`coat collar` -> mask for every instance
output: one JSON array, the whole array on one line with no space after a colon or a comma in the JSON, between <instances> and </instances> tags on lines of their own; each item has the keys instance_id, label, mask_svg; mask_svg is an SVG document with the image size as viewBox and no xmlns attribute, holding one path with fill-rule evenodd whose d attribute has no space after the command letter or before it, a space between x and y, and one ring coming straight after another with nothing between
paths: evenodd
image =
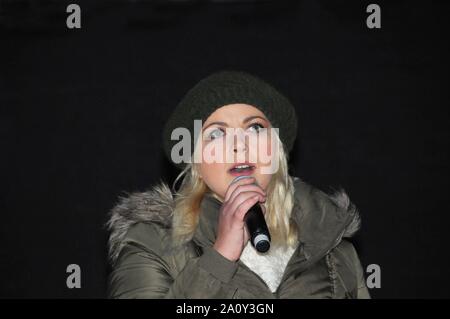
<instances>
[{"instance_id":1,"label":"coat collar","mask_svg":"<svg viewBox=\"0 0 450 319\"><path fill-rule=\"evenodd\" d=\"M294 178L295 196L295 202L293 210L292 217L299 227L299 235L298 239L301 247L301 252L307 260L317 258L323 256L330 250L338 245L343 237L350 237L359 229L360 220L358 212L354 206L349 200L345 192L341 190L332 195L329 195L303 181L299 178ZM199 222L193 237L194 241L201 246L212 246L216 240L219 211L222 203L211 195L206 194L201 204L201 212L199 218Z\"/></svg>"},{"instance_id":2,"label":"coat collar","mask_svg":"<svg viewBox=\"0 0 450 319\"><path fill-rule=\"evenodd\" d=\"M217 236L217 231L219 212L222 203L217 199L209 193L206 193L202 201L200 208L201 211L199 217L199 221L197 227L193 236L193 240L200 246L212 246L214 243Z\"/></svg>"},{"instance_id":3,"label":"coat collar","mask_svg":"<svg viewBox=\"0 0 450 319\"><path fill-rule=\"evenodd\" d=\"M332 194L327 194L298 178L294 178L295 196L294 210L292 216L299 227L299 236L300 250L307 260L314 260L322 256L339 244L343 237L350 237L360 228L360 218L357 209L350 201L345 191L341 189ZM145 192L126 193L126 196L121 196L118 202L110 212L110 217L106 226L110 232L109 243L109 256L112 263L114 263L126 242L126 235L130 227L140 222L160 224L164 228L170 229L172 224L174 203L171 191L167 185L163 183ZM206 195L202 201L199 222L192 237L186 238L186 240L194 239L200 246L211 246L216 238L218 215L221 203L210 195Z\"/></svg>"}]
</instances>

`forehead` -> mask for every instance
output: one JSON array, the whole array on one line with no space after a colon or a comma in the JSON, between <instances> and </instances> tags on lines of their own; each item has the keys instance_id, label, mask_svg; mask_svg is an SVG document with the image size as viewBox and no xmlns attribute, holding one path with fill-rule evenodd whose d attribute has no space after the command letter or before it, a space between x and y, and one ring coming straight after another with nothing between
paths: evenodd
<instances>
[{"instance_id":1,"label":"forehead","mask_svg":"<svg viewBox=\"0 0 450 319\"><path fill-rule=\"evenodd\" d=\"M205 124L214 121L225 121L223 122L230 121L241 121L250 116L260 116L266 118L263 112L262 112L257 108L251 105L245 104L230 104L221 107L214 111L208 118L205 122Z\"/></svg>"}]
</instances>

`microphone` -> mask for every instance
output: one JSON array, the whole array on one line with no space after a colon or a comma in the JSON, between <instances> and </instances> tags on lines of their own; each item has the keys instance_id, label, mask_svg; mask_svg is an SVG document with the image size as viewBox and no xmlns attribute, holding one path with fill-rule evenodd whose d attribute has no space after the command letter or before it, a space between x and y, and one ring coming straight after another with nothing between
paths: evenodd
<instances>
[{"instance_id":1,"label":"microphone","mask_svg":"<svg viewBox=\"0 0 450 319\"><path fill-rule=\"evenodd\" d=\"M258 202L249 209L244 218L244 221L246 224L247 229L251 237L250 241L252 245L258 252L263 253L267 252L270 248L270 244L271 238L264 216L262 209ZM244 178L249 178L250 176L243 175L235 178L232 183L236 182Z\"/></svg>"}]
</instances>

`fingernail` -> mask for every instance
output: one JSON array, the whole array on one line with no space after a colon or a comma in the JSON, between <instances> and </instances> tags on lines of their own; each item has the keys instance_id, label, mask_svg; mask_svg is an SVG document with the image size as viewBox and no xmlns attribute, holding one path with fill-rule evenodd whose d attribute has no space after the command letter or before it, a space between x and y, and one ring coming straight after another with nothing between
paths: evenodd
<instances>
[{"instance_id":1,"label":"fingernail","mask_svg":"<svg viewBox=\"0 0 450 319\"><path fill-rule=\"evenodd\" d=\"M254 177L248 176L243 175L241 176L235 177L231 183L232 184L238 182L242 180L246 180L247 179L252 180L250 179Z\"/></svg>"}]
</instances>

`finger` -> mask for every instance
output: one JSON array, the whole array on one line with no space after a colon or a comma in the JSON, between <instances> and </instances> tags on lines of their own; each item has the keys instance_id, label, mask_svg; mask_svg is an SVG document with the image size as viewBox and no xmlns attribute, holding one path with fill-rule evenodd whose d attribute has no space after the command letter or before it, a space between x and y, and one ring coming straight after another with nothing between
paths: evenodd
<instances>
[{"instance_id":1,"label":"finger","mask_svg":"<svg viewBox=\"0 0 450 319\"><path fill-rule=\"evenodd\" d=\"M236 218L241 221L243 221L246 214L251 207L258 202L259 199L258 196L255 196L251 197L246 200L239 205L236 210L235 217Z\"/></svg>"},{"instance_id":2,"label":"finger","mask_svg":"<svg viewBox=\"0 0 450 319\"><path fill-rule=\"evenodd\" d=\"M253 184L249 184L251 185L241 185L236 188L230 196L228 201L231 202L241 193L244 192L256 192L260 194L265 197L266 195L265 191L259 187L260 186Z\"/></svg>"},{"instance_id":3,"label":"finger","mask_svg":"<svg viewBox=\"0 0 450 319\"><path fill-rule=\"evenodd\" d=\"M248 192L243 192L236 196L236 198L232 201L227 202L229 203L229 208L228 206L227 211L231 214L235 214L239 206L240 205L245 201L250 198L256 196L258 197L258 201L263 201L264 197L259 193L258 193L250 191Z\"/></svg>"},{"instance_id":4,"label":"finger","mask_svg":"<svg viewBox=\"0 0 450 319\"><path fill-rule=\"evenodd\" d=\"M225 202L228 201L229 198L233 191L238 187L242 185L247 185L255 183L255 178L253 177L249 177L251 178L245 178L241 179L236 182L230 184L225 195L225 199L224 197Z\"/></svg>"}]
</instances>

